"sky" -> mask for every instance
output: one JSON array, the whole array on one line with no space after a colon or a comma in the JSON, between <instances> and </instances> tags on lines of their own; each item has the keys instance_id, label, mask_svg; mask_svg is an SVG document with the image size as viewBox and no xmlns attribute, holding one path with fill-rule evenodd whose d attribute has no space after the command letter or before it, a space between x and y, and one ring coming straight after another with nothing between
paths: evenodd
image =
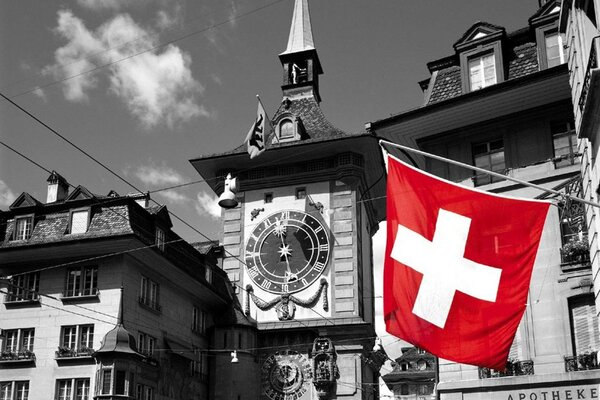
<instances>
[{"instance_id":1,"label":"sky","mask_svg":"<svg viewBox=\"0 0 600 400\"><path fill-rule=\"evenodd\" d=\"M282 68L277 56L286 47L294 0L107 0L17 1L0 0L0 92L144 191L153 190L201 179L187 160L200 156L230 150L242 143L256 112L256 94L260 95L267 112L273 114L281 100ZM423 98L418 82L429 77L425 63L453 54L452 44L477 20L504 26L509 32L527 25L528 18L538 7L538 0L419 0L310 0L310 10L315 44L325 73L321 78L322 109L336 127L349 132L362 131L365 123L420 106ZM83 185L95 194L107 194L112 188L122 195L135 191L70 146L5 100L0 98L0 140L50 170L56 170L74 186ZM214 195L205 184L198 183L176 190L158 192L152 197L205 235L175 222L174 230L191 242L219 237L218 211ZM0 210L5 210L20 193L25 191L45 202L47 173L0 145ZM381 260L383 242L381 233L376 236L376 260ZM390 356L400 355L395 348Z\"/></svg>"}]
</instances>

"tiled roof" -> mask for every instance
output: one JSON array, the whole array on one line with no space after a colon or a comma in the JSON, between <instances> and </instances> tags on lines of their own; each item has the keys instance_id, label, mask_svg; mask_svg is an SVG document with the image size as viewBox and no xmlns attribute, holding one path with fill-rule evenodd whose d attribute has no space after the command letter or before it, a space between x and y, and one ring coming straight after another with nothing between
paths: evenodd
<instances>
[{"instance_id":1,"label":"tiled roof","mask_svg":"<svg viewBox=\"0 0 600 400\"><path fill-rule=\"evenodd\" d=\"M205 255L209 253L211 249L215 248L215 247L219 246L219 242L217 241L203 241L205 242L200 242L190 243L199 253Z\"/></svg>"},{"instance_id":2,"label":"tiled roof","mask_svg":"<svg viewBox=\"0 0 600 400\"><path fill-rule=\"evenodd\" d=\"M428 104L434 103L458 96L462 94L461 71L459 66L453 66L446 69L439 71L434 84Z\"/></svg>"},{"instance_id":3,"label":"tiled roof","mask_svg":"<svg viewBox=\"0 0 600 400\"><path fill-rule=\"evenodd\" d=\"M446 100L462 95L462 83L461 68L457 64L449 67L439 70L433 86L428 105ZM536 44L532 42L528 42L514 47L512 54L508 60L508 72L506 80L510 80L522 77L539 71L539 67Z\"/></svg>"},{"instance_id":4,"label":"tiled roof","mask_svg":"<svg viewBox=\"0 0 600 400\"><path fill-rule=\"evenodd\" d=\"M508 72L508 79L515 79L538 71L539 67L537 53L537 48L535 43L526 43L514 48L514 57L509 61Z\"/></svg>"},{"instance_id":5,"label":"tiled roof","mask_svg":"<svg viewBox=\"0 0 600 400\"><path fill-rule=\"evenodd\" d=\"M6 228L6 234L4 238L4 242L0 243L0 247L15 247L56 242L62 242L92 238L113 236L113 235L133 233L129 223L129 211L127 206L102 206L92 212L92 216L87 233L76 234L72 235L66 234L69 221L69 212L62 211L55 213L36 215L34 225L33 231L29 240L25 241L11 241L14 227L14 219L8 221Z\"/></svg>"},{"instance_id":6,"label":"tiled roof","mask_svg":"<svg viewBox=\"0 0 600 400\"><path fill-rule=\"evenodd\" d=\"M306 131L306 135L311 139L320 138L331 138L345 135L345 133L332 125L326 118L314 97L307 97L288 101L284 100L279 107L272 118L275 122L282 114L289 113L300 118Z\"/></svg>"}]
</instances>

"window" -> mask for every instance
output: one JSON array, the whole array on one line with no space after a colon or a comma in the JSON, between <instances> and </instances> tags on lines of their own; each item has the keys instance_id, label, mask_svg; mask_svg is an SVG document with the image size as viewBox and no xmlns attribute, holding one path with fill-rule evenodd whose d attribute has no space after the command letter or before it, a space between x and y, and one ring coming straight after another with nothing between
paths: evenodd
<instances>
[{"instance_id":1,"label":"window","mask_svg":"<svg viewBox=\"0 0 600 400\"><path fill-rule=\"evenodd\" d=\"M431 392L428 386L429 385L419 385L418 392L419 395L426 395L431 394Z\"/></svg>"},{"instance_id":2,"label":"window","mask_svg":"<svg viewBox=\"0 0 600 400\"><path fill-rule=\"evenodd\" d=\"M94 329L94 325L74 325L70 326L65 326L61 327L61 331L59 356L67 356L90 355L93 350Z\"/></svg>"},{"instance_id":3,"label":"window","mask_svg":"<svg viewBox=\"0 0 600 400\"><path fill-rule=\"evenodd\" d=\"M29 353L33 352L35 329L33 328L28 328L24 329L11 329L3 331L3 344L2 351L4 352L22 355L25 353Z\"/></svg>"},{"instance_id":4,"label":"window","mask_svg":"<svg viewBox=\"0 0 600 400\"><path fill-rule=\"evenodd\" d=\"M569 305L573 351L574 355L580 355L600 350L600 331L598 325L598 317L596 311L593 294L592 294L569 299Z\"/></svg>"},{"instance_id":5,"label":"window","mask_svg":"<svg viewBox=\"0 0 600 400\"><path fill-rule=\"evenodd\" d=\"M264 202L265 204L270 203L272 203L273 199L273 193L265 193L264 196Z\"/></svg>"},{"instance_id":6,"label":"window","mask_svg":"<svg viewBox=\"0 0 600 400\"><path fill-rule=\"evenodd\" d=\"M119 369L103 368L98 373L97 391L98 389L102 395L108 394L117 395L123 395L128 396L130 390L134 389L132 385L134 377L133 372L127 377L127 371Z\"/></svg>"},{"instance_id":7,"label":"window","mask_svg":"<svg viewBox=\"0 0 600 400\"><path fill-rule=\"evenodd\" d=\"M490 53L479 57L470 58L468 61L468 65L470 89L472 91L478 90L494 84L497 82L495 60L494 53Z\"/></svg>"},{"instance_id":8,"label":"window","mask_svg":"<svg viewBox=\"0 0 600 400\"><path fill-rule=\"evenodd\" d=\"M40 276L39 272L24 274L13 276L10 282L6 299L7 302L12 302L31 301L38 300L39 282Z\"/></svg>"},{"instance_id":9,"label":"window","mask_svg":"<svg viewBox=\"0 0 600 400\"><path fill-rule=\"evenodd\" d=\"M90 400L90 378L75 378L73 379L63 379L57 380L56 389L56 393L55 400Z\"/></svg>"},{"instance_id":10,"label":"window","mask_svg":"<svg viewBox=\"0 0 600 400\"><path fill-rule=\"evenodd\" d=\"M164 251L165 249L165 233L162 229L158 228L156 228L155 244L160 251Z\"/></svg>"},{"instance_id":11,"label":"window","mask_svg":"<svg viewBox=\"0 0 600 400\"><path fill-rule=\"evenodd\" d=\"M29 381L5 381L0 383L0 400L29 400Z\"/></svg>"},{"instance_id":12,"label":"window","mask_svg":"<svg viewBox=\"0 0 600 400\"><path fill-rule=\"evenodd\" d=\"M208 283L212 283L212 274L213 272L211 267L210 266L206 266L205 271L205 278Z\"/></svg>"},{"instance_id":13,"label":"window","mask_svg":"<svg viewBox=\"0 0 600 400\"><path fill-rule=\"evenodd\" d=\"M145 333L140 331L138 334L138 351L142 354L149 357L153 356L154 351L156 342L156 338Z\"/></svg>"},{"instance_id":14,"label":"window","mask_svg":"<svg viewBox=\"0 0 600 400\"><path fill-rule=\"evenodd\" d=\"M205 331L205 321L206 319L205 314L202 310L197 307L193 307L192 320L192 331L199 333L204 333Z\"/></svg>"},{"instance_id":15,"label":"window","mask_svg":"<svg viewBox=\"0 0 600 400\"><path fill-rule=\"evenodd\" d=\"M557 32L549 32L545 34L545 46L547 66L549 68L565 63L564 45L563 47L564 39L564 35L562 35Z\"/></svg>"},{"instance_id":16,"label":"window","mask_svg":"<svg viewBox=\"0 0 600 400\"><path fill-rule=\"evenodd\" d=\"M91 296L97 295L97 278L98 266L86 266L84 267L79 267L69 268L67 271L67 282L64 297Z\"/></svg>"},{"instance_id":17,"label":"window","mask_svg":"<svg viewBox=\"0 0 600 400\"><path fill-rule=\"evenodd\" d=\"M568 165L573 165L578 154L577 151L577 138L572 122L555 122L551 124L551 131L553 142L555 165L557 168Z\"/></svg>"},{"instance_id":18,"label":"window","mask_svg":"<svg viewBox=\"0 0 600 400\"><path fill-rule=\"evenodd\" d=\"M294 123L289 119L285 119L279 124L280 136L278 136L282 139L287 139L294 138L295 134Z\"/></svg>"},{"instance_id":19,"label":"window","mask_svg":"<svg viewBox=\"0 0 600 400\"><path fill-rule=\"evenodd\" d=\"M82 210L71 211L70 215L69 232L71 234L79 234L87 232L88 229L90 210L88 209Z\"/></svg>"},{"instance_id":20,"label":"window","mask_svg":"<svg viewBox=\"0 0 600 400\"><path fill-rule=\"evenodd\" d=\"M296 199L305 199L307 195L306 190L306 188L302 187L300 188L296 188Z\"/></svg>"},{"instance_id":21,"label":"window","mask_svg":"<svg viewBox=\"0 0 600 400\"><path fill-rule=\"evenodd\" d=\"M474 165L478 167L493 171L499 173L504 173L505 169L505 159L503 143L502 139L476 144L473 145L473 151ZM477 174L473 177L475 186L485 185L494 182L500 181L500 178L486 174Z\"/></svg>"},{"instance_id":22,"label":"window","mask_svg":"<svg viewBox=\"0 0 600 400\"><path fill-rule=\"evenodd\" d=\"M407 384L403 384L401 385L400 394L403 395L408 395L409 393L409 386Z\"/></svg>"},{"instance_id":23,"label":"window","mask_svg":"<svg viewBox=\"0 0 600 400\"><path fill-rule=\"evenodd\" d=\"M33 227L33 217L31 214L30 216L16 217L15 220L15 227L13 240L28 240L31 236L32 231Z\"/></svg>"},{"instance_id":24,"label":"window","mask_svg":"<svg viewBox=\"0 0 600 400\"><path fill-rule=\"evenodd\" d=\"M160 311L159 298L159 285L155 282L146 277L142 277L141 282L140 295L139 302L157 311Z\"/></svg>"},{"instance_id":25,"label":"window","mask_svg":"<svg viewBox=\"0 0 600 400\"><path fill-rule=\"evenodd\" d=\"M139 400L154 400L154 389L151 387L146 385L138 384L136 387L136 399Z\"/></svg>"}]
</instances>

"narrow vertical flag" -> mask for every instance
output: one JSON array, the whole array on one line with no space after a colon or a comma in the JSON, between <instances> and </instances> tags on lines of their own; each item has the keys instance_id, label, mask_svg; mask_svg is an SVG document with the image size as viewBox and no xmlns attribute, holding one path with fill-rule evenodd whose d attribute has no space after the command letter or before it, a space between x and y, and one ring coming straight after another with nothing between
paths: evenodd
<instances>
[{"instance_id":1,"label":"narrow vertical flag","mask_svg":"<svg viewBox=\"0 0 600 400\"><path fill-rule=\"evenodd\" d=\"M384 272L384 316L387 331L442 358L457 362L503 370L518 326L525 310L530 281L550 203L536 200L516 199L467 188L435 177L407 165L388 155L387 212L387 241Z\"/></svg>"},{"instance_id":2,"label":"narrow vertical flag","mask_svg":"<svg viewBox=\"0 0 600 400\"><path fill-rule=\"evenodd\" d=\"M256 119L252 125L246 137L247 151L251 159L256 157L263 153L266 149L266 141L273 130L272 124L268 117L260 100L257 95L258 101L258 105Z\"/></svg>"}]
</instances>

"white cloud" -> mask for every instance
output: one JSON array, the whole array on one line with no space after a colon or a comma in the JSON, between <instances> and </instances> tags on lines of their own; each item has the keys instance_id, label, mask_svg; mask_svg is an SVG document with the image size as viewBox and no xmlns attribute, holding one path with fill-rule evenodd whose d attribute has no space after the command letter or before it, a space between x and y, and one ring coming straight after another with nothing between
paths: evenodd
<instances>
[{"instance_id":1,"label":"white cloud","mask_svg":"<svg viewBox=\"0 0 600 400\"><path fill-rule=\"evenodd\" d=\"M166 47L144 52L158 45L158 38L154 31L142 28L127 14L119 14L93 31L88 29L83 22L70 11L62 11L58 12L58 26L55 31L68 42L55 51L55 63L44 70L58 79L76 76L63 82L63 91L67 99L73 101L88 100L89 91L98 86L100 74L108 74L108 91L123 101L131 113L148 128L163 123L171 128L179 122L184 122L199 116L209 117L210 113L205 107L197 104L197 96L203 92L204 88L191 74L191 56L172 43ZM105 64L113 64L89 73L84 72Z\"/></svg>"},{"instance_id":2,"label":"white cloud","mask_svg":"<svg viewBox=\"0 0 600 400\"><path fill-rule=\"evenodd\" d=\"M163 163L163 164L159 166L154 164L138 166L133 173L133 174L145 184L150 186L175 185L185 182L185 178L178 172L172 168L168 167Z\"/></svg>"},{"instance_id":3,"label":"white cloud","mask_svg":"<svg viewBox=\"0 0 600 400\"><path fill-rule=\"evenodd\" d=\"M16 198L16 196L12 190L8 187L4 181L0 180L0 206L7 207L13 203Z\"/></svg>"},{"instance_id":4,"label":"white cloud","mask_svg":"<svg viewBox=\"0 0 600 400\"><path fill-rule=\"evenodd\" d=\"M197 202L195 208L199 215L204 215L208 214L212 218L216 220L221 218L221 209L218 203L218 196L203 191L198 193L197 198Z\"/></svg>"},{"instance_id":5,"label":"white cloud","mask_svg":"<svg viewBox=\"0 0 600 400\"><path fill-rule=\"evenodd\" d=\"M162 30L166 29L170 29L180 25L183 23L183 8L180 4L176 4L171 11L163 10L158 10L156 18L156 25L158 29Z\"/></svg>"},{"instance_id":6,"label":"white cloud","mask_svg":"<svg viewBox=\"0 0 600 400\"><path fill-rule=\"evenodd\" d=\"M180 204L183 203L190 201L190 199L185 195L180 193L173 190L168 190L170 191L162 191L157 193L171 202Z\"/></svg>"},{"instance_id":7,"label":"white cloud","mask_svg":"<svg viewBox=\"0 0 600 400\"><path fill-rule=\"evenodd\" d=\"M77 0L77 3L81 6L92 10L113 9L119 9L126 6L134 5L138 5L142 3L142 0Z\"/></svg>"},{"instance_id":8,"label":"white cloud","mask_svg":"<svg viewBox=\"0 0 600 400\"><path fill-rule=\"evenodd\" d=\"M47 101L46 93L40 88L36 88L32 93L33 94L45 102Z\"/></svg>"}]
</instances>

